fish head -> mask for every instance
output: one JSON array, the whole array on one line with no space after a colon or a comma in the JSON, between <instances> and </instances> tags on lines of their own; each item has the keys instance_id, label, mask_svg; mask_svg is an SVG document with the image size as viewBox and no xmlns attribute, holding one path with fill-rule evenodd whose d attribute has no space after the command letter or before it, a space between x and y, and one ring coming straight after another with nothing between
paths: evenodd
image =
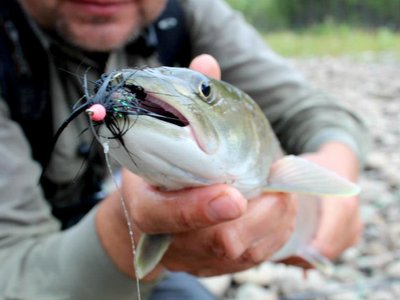
<instances>
[{"instance_id":1,"label":"fish head","mask_svg":"<svg viewBox=\"0 0 400 300\"><path fill-rule=\"evenodd\" d=\"M146 94L145 101L149 106L145 107L159 116L149 114L150 118L145 130L174 130L178 131L185 130L196 142L199 150L211 155L218 151L220 144L220 138L218 134L218 124L209 119L213 117L210 113L217 96L212 89L211 79L204 75L186 69L162 67L162 68L145 69L135 73L132 77L124 82L129 86L138 86L142 88ZM171 124L176 126L170 127Z\"/></svg>"},{"instance_id":2,"label":"fish head","mask_svg":"<svg viewBox=\"0 0 400 300\"><path fill-rule=\"evenodd\" d=\"M178 68L163 67L159 68L133 69L122 70L109 75L108 101L115 103L127 101L127 97L132 97L136 103L126 118L113 118L113 125L123 129L120 141L114 140L110 148L111 154L124 166L153 184L169 189L176 189L188 186L205 185L219 182L234 184L241 181L247 181L242 177L251 178L251 185L259 185L265 180L272 158L266 155L273 134L262 112L249 96L227 83L210 78L200 73L188 69ZM112 140L113 132L107 122L100 132L102 136Z\"/></svg>"}]
</instances>

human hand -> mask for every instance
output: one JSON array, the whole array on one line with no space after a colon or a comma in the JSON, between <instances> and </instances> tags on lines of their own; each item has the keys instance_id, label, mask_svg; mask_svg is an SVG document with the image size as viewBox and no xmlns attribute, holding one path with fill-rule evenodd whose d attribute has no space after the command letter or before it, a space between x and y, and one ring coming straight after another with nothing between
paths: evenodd
<instances>
[{"instance_id":1,"label":"human hand","mask_svg":"<svg viewBox=\"0 0 400 300\"><path fill-rule=\"evenodd\" d=\"M161 263L167 269L175 271L183 271L198 275L207 276L236 272L252 267L266 260L288 240L293 230L295 217L295 205L290 195L275 193L264 194L248 202L236 189L223 184L170 192L161 191L148 185L140 178L129 172L125 172L124 179L131 182L128 193L134 193L131 198L130 207L135 224L143 232L150 233L162 233L173 234L172 242Z\"/></svg>"},{"instance_id":2,"label":"human hand","mask_svg":"<svg viewBox=\"0 0 400 300\"><path fill-rule=\"evenodd\" d=\"M353 245L358 241L362 231L363 226L359 214L359 200L358 196L343 198L337 198L331 197L322 199L321 214L320 224L311 245L327 258L333 259L337 258L344 250ZM358 174L358 162L356 157L352 151L346 146L340 143L333 142L323 146L316 154L307 154L307 158L327 168L352 181L356 181Z\"/></svg>"},{"instance_id":3,"label":"human hand","mask_svg":"<svg viewBox=\"0 0 400 300\"><path fill-rule=\"evenodd\" d=\"M321 216L320 223L313 241L312 246L329 259L336 259L343 251L357 242L362 231L362 225L359 214L359 198L356 196L343 198L329 197L321 199ZM323 146L318 152L311 154L306 154L304 157L322 166L327 168L352 181L356 181L358 173L358 164L357 159L351 150L345 145L338 142L333 142Z\"/></svg>"}]
</instances>

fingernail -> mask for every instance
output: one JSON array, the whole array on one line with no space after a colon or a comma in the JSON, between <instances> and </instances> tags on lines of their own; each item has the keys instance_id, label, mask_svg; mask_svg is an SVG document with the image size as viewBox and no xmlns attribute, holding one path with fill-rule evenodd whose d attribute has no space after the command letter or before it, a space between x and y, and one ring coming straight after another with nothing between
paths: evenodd
<instances>
[{"instance_id":1,"label":"fingernail","mask_svg":"<svg viewBox=\"0 0 400 300\"><path fill-rule=\"evenodd\" d=\"M232 197L226 194L223 194L210 201L209 206L209 214L211 218L217 221L224 221L234 219L240 216L242 212L237 202L232 199Z\"/></svg>"}]
</instances>

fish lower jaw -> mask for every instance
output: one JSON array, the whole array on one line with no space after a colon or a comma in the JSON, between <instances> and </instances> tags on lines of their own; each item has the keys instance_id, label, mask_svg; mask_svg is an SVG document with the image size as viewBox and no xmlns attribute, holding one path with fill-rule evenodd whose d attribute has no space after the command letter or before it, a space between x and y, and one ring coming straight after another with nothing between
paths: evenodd
<instances>
[{"instance_id":1,"label":"fish lower jaw","mask_svg":"<svg viewBox=\"0 0 400 300\"><path fill-rule=\"evenodd\" d=\"M154 132L163 134L166 138L170 137L172 139L185 139L193 141L202 152L208 155L214 154L218 151L219 143L218 138L212 133L208 134L202 130L201 125L194 120L189 120L187 125L181 126L160 119L145 115L130 117L131 129L128 131L135 131L138 136L142 132L149 132L149 134L154 136ZM151 139L147 133L148 139Z\"/></svg>"}]
</instances>

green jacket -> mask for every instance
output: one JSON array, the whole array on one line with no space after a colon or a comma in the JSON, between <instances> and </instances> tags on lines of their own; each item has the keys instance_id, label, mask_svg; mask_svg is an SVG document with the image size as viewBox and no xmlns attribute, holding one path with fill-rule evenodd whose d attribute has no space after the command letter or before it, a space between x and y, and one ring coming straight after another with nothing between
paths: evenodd
<instances>
[{"instance_id":1,"label":"green jacket","mask_svg":"<svg viewBox=\"0 0 400 300\"><path fill-rule=\"evenodd\" d=\"M53 199L45 199L41 187L37 184L41 170L39 164L31 159L30 147L19 125L11 121L6 103L0 100L0 299L133 299L136 292L135 283L118 271L101 246L94 226L95 208L80 222L67 230L61 231L59 222L51 215L51 203L77 201L69 184L76 178L84 160L77 153L77 149L82 142L91 143L91 138L89 134L79 135L87 126L85 117L79 118L70 125L59 140L46 175L59 184L60 188ZM269 49L253 28L246 24L241 15L233 11L222 0L181 0L184 10L191 41L193 56L204 53L214 55L221 65L223 79L237 86L248 93L260 104L274 128L285 150L290 153L298 153L315 150L326 141L337 140L347 143L362 157L365 141L363 125L355 115L339 105L337 101L314 89L285 61ZM51 97L54 112L53 117L56 128L69 115L72 106L82 95L82 76L87 71L90 80L96 80L102 72L124 67L157 66L161 64L155 55L147 58L127 55L124 49L111 53L104 66L88 54L79 51L37 30L50 57ZM144 300L153 287L153 284L141 284Z\"/></svg>"}]
</instances>

